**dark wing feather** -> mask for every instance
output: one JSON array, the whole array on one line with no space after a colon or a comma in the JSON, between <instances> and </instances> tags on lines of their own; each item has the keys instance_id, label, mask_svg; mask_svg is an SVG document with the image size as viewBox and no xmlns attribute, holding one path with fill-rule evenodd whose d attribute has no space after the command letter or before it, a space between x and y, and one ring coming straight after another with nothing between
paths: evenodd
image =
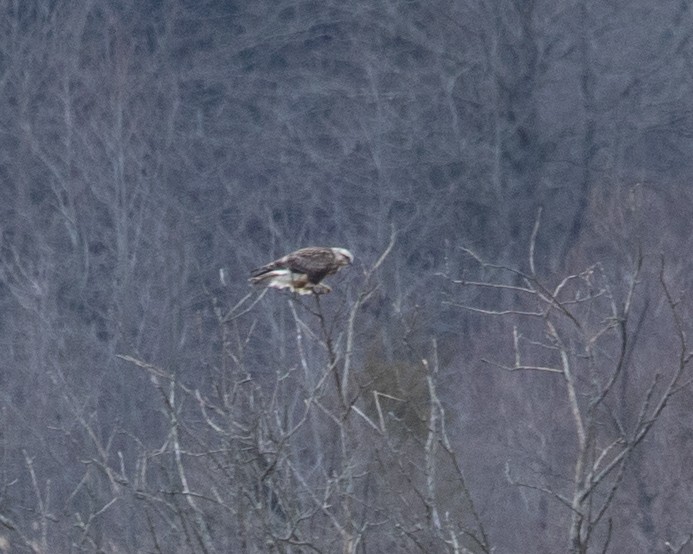
<instances>
[{"instance_id":1,"label":"dark wing feather","mask_svg":"<svg viewBox=\"0 0 693 554\"><path fill-rule=\"evenodd\" d=\"M277 269L288 269L294 273L307 275L310 281L315 284L319 283L324 277L336 271L338 267L335 261L335 256L331 249L323 247L307 247L291 253L266 265L251 271L251 277L257 277Z\"/></svg>"},{"instance_id":2,"label":"dark wing feather","mask_svg":"<svg viewBox=\"0 0 693 554\"><path fill-rule=\"evenodd\" d=\"M265 272L277 269L288 269L292 272L298 274L304 274L309 276L311 282L316 283L326 275L333 271L336 267L335 258L330 249L319 247L308 247L293 252L269 264L257 271Z\"/></svg>"},{"instance_id":3,"label":"dark wing feather","mask_svg":"<svg viewBox=\"0 0 693 554\"><path fill-rule=\"evenodd\" d=\"M287 261L290 257L297 253L295 252L293 253L273 261L265 265L255 269L251 270L251 276L254 277L260 276L276 269L283 269L288 268Z\"/></svg>"},{"instance_id":4,"label":"dark wing feather","mask_svg":"<svg viewBox=\"0 0 693 554\"><path fill-rule=\"evenodd\" d=\"M306 274L311 282L315 284L319 283L324 277L337 271L338 266L335 262L335 256L331 249L322 247L308 247L296 251L286 256L279 261L283 262L282 266L291 270L292 272Z\"/></svg>"},{"instance_id":5,"label":"dark wing feather","mask_svg":"<svg viewBox=\"0 0 693 554\"><path fill-rule=\"evenodd\" d=\"M251 277L257 277L269 272L273 270L273 269L277 269L278 266L276 265L279 260L278 260L266 265L258 268L253 269L250 273Z\"/></svg>"}]
</instances>

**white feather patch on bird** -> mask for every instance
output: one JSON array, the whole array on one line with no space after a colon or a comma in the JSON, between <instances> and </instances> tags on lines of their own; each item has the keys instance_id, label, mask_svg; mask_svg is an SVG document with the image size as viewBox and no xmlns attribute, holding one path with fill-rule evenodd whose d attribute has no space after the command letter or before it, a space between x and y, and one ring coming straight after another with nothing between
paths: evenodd
<instances>
[{"instance_id":1,"label":"white feather patch on bird","mask_svg":"<svg viewBox=\"0 0 693 554\"><path fill-rule=\"evenodd\" d=\"M304 295L313 293L314 284L305 281L305 277L296 274L287 269L277 269L264 274L256 279L256 282L263 282L268 288L283 289L288 289L292 292Z\"/></svg>"}]
</instances>

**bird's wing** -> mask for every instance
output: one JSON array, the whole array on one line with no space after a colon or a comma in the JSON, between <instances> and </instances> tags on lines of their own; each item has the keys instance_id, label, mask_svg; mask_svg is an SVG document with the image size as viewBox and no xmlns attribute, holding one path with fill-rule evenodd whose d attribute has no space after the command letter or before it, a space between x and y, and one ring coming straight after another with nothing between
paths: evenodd
<instances>
[{"instance_id":1,"label":"bird's wing","mask_svg":"<svg viewBox=\"0 0 693 554\"><path fill-rule=\"evenodd\" d=\"M285 267L295 273L302 273L308 275L311 281L316 283L328 274L334 271L335 267L335 257L331 249L323 247L308 247L296 251L284 257L281 261Z\"/></svg>"},{"instance_id":2,"label":"bird's wing","mask_svg":"<svg viewBox=\"0 0 693 554\"><path fill-rule=\"evenodd\" d=\"M323 247L309 247L300 249L261 267L255 269L251 271L251 275L255 277L277 269L288 269L292 272L306 274L311 276L311 280L320 279L334 269L334 264L335 258L331 249Z\"/></svg>"}]
</instances>

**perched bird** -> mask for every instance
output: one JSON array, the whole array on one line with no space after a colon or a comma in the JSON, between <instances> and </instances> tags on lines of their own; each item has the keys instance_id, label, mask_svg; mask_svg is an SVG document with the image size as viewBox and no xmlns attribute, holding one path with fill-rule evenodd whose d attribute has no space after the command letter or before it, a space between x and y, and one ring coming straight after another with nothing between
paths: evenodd
<instances>
[{"instance_id":1,"label":"perched bird","mask_svg":"<svg viewBox=\"0 0 693 554\"><path fill-rule=\"evenodd\" d=\"M293 252L251 272L250 283L278 289L288 288L293 292L301 294L322 294L330 292L332 288L320 282L327 276L334 274L343 267L351 264L354 258L351 252L343 248L331 247L306 247Z\"/></svg>"}]
</instances>

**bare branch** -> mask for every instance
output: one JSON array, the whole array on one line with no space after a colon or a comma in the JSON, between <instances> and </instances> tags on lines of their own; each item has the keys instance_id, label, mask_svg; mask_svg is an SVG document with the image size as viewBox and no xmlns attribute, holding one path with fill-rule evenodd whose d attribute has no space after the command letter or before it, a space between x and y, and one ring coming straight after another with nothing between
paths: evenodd
<instances>
[{"instance_id":1,"label":"bare branch","mask_svg":"<svg viewBox=\"0 0 693 554\"><path fill-rule=\"evenodd\" d=\"M530 239L529 260L530 270L532 275L536 277L535 260L535 251L536 241L540 225L541 217L543 208L540 206L538 209Z\"/></svg>"},{"instance_id":2,"label":"bare branch","mask_svg":"<svg viewBox=\"0 0 693 554\"><path fill-rule=\"evenodd\" d=\"M520 364L512 366L504 365L494 361L482 358L482 362L492 365L496 367L505 371L511 372L520 371L535 371L553 373L557 373L561 374L565 372L561 369L547 366L540 366L524 365Z\"/></svg>"}]
</instances>

